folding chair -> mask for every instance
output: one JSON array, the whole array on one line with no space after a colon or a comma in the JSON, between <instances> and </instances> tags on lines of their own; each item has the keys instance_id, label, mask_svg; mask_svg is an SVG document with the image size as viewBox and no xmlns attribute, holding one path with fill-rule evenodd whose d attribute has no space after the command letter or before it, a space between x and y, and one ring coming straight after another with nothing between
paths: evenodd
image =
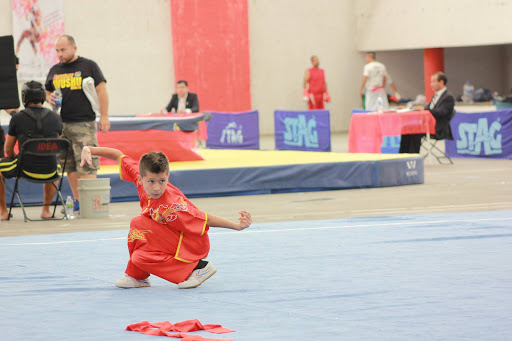
<instances>
[{"instance_id":1,"label":"folding chair","mask_svg":"<svg viewBox=\"0 0 512 341\"><path fill-rule=\"evenodd\" d=\"M450 122L455 115L456 111L453 110L449 118L446 129L448 133L448 137L439 137L435 135L430 135L430 140L425 137L422 138L421 144L421 148L426 149L426 154L424 154L424 159L430 155L434 156L439 163L443 164L442 160L447 159L450 164L454 164L450 157L446 153L446 152L439 148L440 147L436 144L440 141L447 140L453 140L453 137L450 125Z\"/></svg>"},{"instance_id":2,"label":"folding chair","mask_svg":"<svg viewBox=\"0 0 512 341\"><path fill-rule=\"evenodd\" d=\"M63 178L58 171L51 178L45 179L37 179L27 176L23 171L26 156L29 155L39 157L57 156L62 153L67 160L70 147L69 140L62 138L37 138L28 140L22 145L18 159L18 169L10 205L8 220L10 219L12 210L14 203L15 194L23 212L25 222L29 221L42 221L48 219L30 219L27 215L25 207L41 207L45 204L23 204L19 188L19 179L24 179L34 183L51 183L56 190L57 197L53 203L48 204L54 206L51 219L69 219L66 210L65 203L62 196L61 190ZM60 202L65 213L63 217L59 218L55 218L56 209ZM61 174L64 174L66 162L65 160L61 170ZM58 187L54 182L59 180Z\"/></svg>"}]
</instances>

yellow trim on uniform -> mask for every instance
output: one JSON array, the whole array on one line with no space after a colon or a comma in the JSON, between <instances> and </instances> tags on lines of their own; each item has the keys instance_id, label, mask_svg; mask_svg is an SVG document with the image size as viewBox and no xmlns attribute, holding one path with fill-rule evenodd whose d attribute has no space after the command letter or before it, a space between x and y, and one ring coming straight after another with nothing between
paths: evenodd
<instances>
[{"instance_id":1,"label":"yellow trim on uniform","mask_svg":"<svg viewBox=\"0 0 512 341\"><path fill-rule=\"evenodd\" d=\"M180 261L187 263L192 263L192 261L185 260L179 257L178 256L182 241L183 237L183 232L181 232L180 237L178 244L177 250L174 258Z\"/></svg>"},{"instance_id":2,"label":"yellow trim on uniform","mask_svg":"<svg viewBox=\"0 0 512 341\"><path fill-rule=\"evenodd\" d=\"M17 158L15 158L11 161L7 162L0 162L0 171L3 172L7 172L17 167Z\"/></svg>"},{"instance_id":3,"label":"yellow trim on uniform","mask_svg":"<svg viewBox=\"0 0 512 341\"><path fill-rule=\"evenodd\" d=\"M8 165L12 165L12 164L17 162L17 158L15 158L11 161L7 162L0 162L0 166Z\"/></svg>"},{"instance_id":4,"label":"yellow trim on uniform","mask_svg":"<svg viewBox=\"0 0 512 341\"><path fill-rule=\"evenodd\" d=\"M11 170L16 168L17 166L17 164L15 164L9 167L4 169L5 168L0 169L1 172L7 172Z\"/></svg>"},{"instance_id":5,"label":"yellow trim on uniform","mask_svg":"<svg viewBox=\"0 0 512 341\"><path fill-rule=\"evenodd\" d=\"M152 198L148 196L148 197L147 201L148 199L147 205L144 209L142 213L143 214L148 210L150 205L151 199ZM142 200L141 198L141 204L142 202L143 198ZM151 218L154 220L152 216Z\"/></svg>"},{"instance_id":6,"label":"yellow trim on uniform","mask_svg":"<svg viewBox=\"0 0 512 341\"><path fill-rule=\"evenodd\" d=\"M28 172L24 170L23 169L23 173L24 173L29 176L36 179L48 179L54 177L57 172L58 171L55 171L49 174L41 174Z\"/></svg>"},{"instance_id":7,"label":"yellow trim on uniform","mask_svg":"<svg viewBox=\"0 0 512 341\"><path fill-rule=\"evenodd\" d=\"M206 211L205 214L205 220L203 228L201 235L202 236L204 235L207 224L208 217Z\"/></svg>"},{"instance_id":8,"label":"yellow trim on uniform","mask_svg":"<svg viewBox=\"0 0 512 341\"><path fill-rule=\"evenodd\" d=\"M175 255L175 259L176 259L183 262L188 263L192 263L192 261L185 260L180 258L176 256Z\"/></svg>"},{"instance_id":9,"label":"yellow trim on uniform","mask_svg":"<svg viewBox=\"0 0 512 341\"><path fill-rule=\"evenodd\" d=\"M125 180L122 177L122 167L121 169L122 160L126 155L123 154L120 158L119 161L119 171L120 179L123 180Z\"/></svg>"}]
</instances>

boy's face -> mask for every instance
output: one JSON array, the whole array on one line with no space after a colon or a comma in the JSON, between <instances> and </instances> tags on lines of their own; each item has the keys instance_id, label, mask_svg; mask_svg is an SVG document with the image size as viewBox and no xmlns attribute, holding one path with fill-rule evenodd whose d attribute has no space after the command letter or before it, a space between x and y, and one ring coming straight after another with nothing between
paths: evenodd
<instances>
[{"instance_id":1,"label":"boy's face","mask_svg":"<svg viewBox=\"0 0 512 341\"><path fill-rule=\"evenodd\" d=\"M142 185L146 193L153 199L157 199L161 197L165 191L168 183L169 173L167 172L157 173L153 173L148 171L143 178L139 174L138 180Z\"/></svg>"}]
</instances>

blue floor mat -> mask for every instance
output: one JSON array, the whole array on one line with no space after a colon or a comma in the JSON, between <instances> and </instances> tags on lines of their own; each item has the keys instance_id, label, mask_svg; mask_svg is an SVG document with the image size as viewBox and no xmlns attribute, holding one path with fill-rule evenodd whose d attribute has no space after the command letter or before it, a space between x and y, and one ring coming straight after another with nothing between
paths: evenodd
<instances>
[{"instance_id":1,"label":"blue floor mat","mask_svg":"<svg viewBox=\"0 0 512 341\"><path fill-rule=\"evenodd\" d=\"M418 215L257 224L242 232L212 229L210 234L212 247L209 258L219 272L195 290L180 290L173 284L152 276L153 287L127 290L114 287L113 282L122 277L127 260L126 231L111 231L11 237L0 238L0 340L156 340L156 337L125 331L126 325L146 320L153 322L198 319L205 324L220 324L237 332L223 335L197 332L201 336L221 339L248 340L507 340L512 334L512 211Z\"/></svg>"}]
</instances>

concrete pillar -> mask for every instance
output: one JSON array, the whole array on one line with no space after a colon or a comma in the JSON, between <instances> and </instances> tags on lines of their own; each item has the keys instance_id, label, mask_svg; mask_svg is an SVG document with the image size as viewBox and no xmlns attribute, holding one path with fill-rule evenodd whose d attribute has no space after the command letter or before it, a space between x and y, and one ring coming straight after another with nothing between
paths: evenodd
<instances>
[{"instance_id":1,"label":"concrete pillar","mask_svg":"<svg viewBox=\"0 0 512 341\"><path fill-rule=\"evenodd\" d=\"M428 49L424 49L424 81L425 93L427 104L431 99L434 93L431 88L430 83L431 75L436 72L440 71L444 72L444 48L430 48Z\"/></svg>"}]
</instances>

